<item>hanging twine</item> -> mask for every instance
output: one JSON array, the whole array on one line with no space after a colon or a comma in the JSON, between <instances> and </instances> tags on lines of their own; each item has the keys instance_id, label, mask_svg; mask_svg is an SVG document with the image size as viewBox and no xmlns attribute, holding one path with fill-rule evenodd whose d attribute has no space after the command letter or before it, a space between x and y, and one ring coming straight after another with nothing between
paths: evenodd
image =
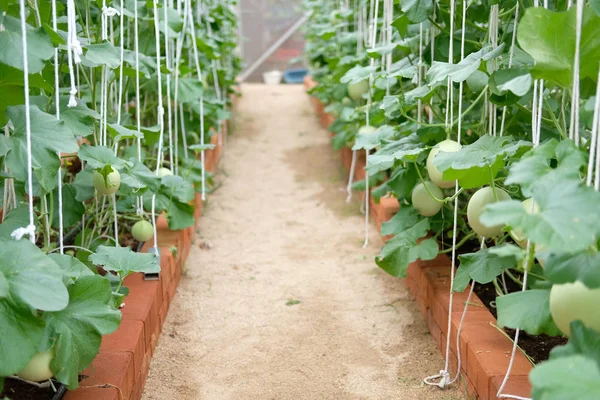
<instances>
[{"instance_id":1,"label":"hanging twine","mask_svg":"<svg viewBox=\"0 0 600 400\"><path fill-rule=\"evenodd\" d=\"M76 14L74 0L67 0L67 23L68 27L67 40L67 46L68 66L70 78L70 85L71 85L69 101L67 107L71 108L77 106L76 96L78 92L75 82L75 79L73 63L78 64L82 61L80 57L83 53L80 42L77 37Z\"/></svg>"},{"instance_id":2,"label":"hanging twine","mask_svg":"<svg viewBox=\"0 0 600 400\"><path fill-rule=\"evenodd\" d=\"M14 230L11 234L12 238L19 240L26 235L29 236L30 241L35 244L36 240L35 235L35 217L33 203L33 188L32 149L31 144L31 120L30 111L29 88L28 49L27 36L26 9L25 0L20 0L20 15L23 55L23 68L25 107L26 148L27 150L27 177L29 224L25 227L20 227Z\"/></svg>"}]
</instances>

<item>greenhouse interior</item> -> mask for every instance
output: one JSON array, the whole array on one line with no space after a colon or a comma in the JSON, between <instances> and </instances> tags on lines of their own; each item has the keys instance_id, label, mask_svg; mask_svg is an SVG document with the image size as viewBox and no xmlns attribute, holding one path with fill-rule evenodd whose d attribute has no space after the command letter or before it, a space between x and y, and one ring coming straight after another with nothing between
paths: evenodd
<instances>
[{"instance_id":1,"label":"greenhouse interior","mask_svg":"<svg viewBox=\"0 0 600 400\"><path fill-rule=\"evenodd\" d=\"M600 400L600 0L146 0L0 0L0 400Z\"/></svg>"}]
</instances>

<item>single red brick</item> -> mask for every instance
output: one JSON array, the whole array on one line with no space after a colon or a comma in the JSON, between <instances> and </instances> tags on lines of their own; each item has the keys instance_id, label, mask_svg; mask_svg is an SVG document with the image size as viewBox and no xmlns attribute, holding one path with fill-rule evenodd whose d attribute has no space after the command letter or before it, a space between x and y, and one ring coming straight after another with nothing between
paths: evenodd
<instances>
[{"instance_id":1,"label":"single red brick","mask_svg":"<svg viewBox=\"0 0 600 400\"><path fill-rule=\"evenodd\" d=\"M125 299L125 306L122 310L123 316L123 321L140 321L144 323L144 329L146 344L146 351L153 348L153 338L160 330L158 318L160 307L156 307L162 302L162 290L160 281L144 281L142 274L135 273L128 276L125 280L125 285L130 290L129 294Z\"/></svg>"},{"instance_id":2,"label":"single red brick","mask_svg":"<svg viewBox=\"0 0 600 400\"><path fill-rule=\"evenodd\" d=\"M428 327L430 331L431 336L433 337L434 341L438 347L439 348L441 348L441 332L440 328L434 320L432 315L430 311L428 311L426 315L426 319Z\"/></svg>"},{"instance_id":3,"label":"single red brick","mask_svg":"<svg viewBox=\"0 0 600 400\"><path fill-rule=\"evenodd\" d=\"M504 386L503 394L509 394L513 395L527 398L531 396L531 384L527 375L516 375L511 373L510 377L505 387ZM490 381L490 395L492 399L494 395L498 393L504 377L499 376L495 376Z\"/></svg>"},{"instance_id":4,"label":"single red brick","mask_svg":"<svg viewBox=\"0 0 600 400\"><path fill-rule=\"evenodd\" d=\"M119 389L112 387L103 387L101 388L80 388L74 391L67 391L64 397L64 400L122 400L122 397L119 396Z\"/></svg>"},{"instance_id":5,"label":"single red brick","mask_svg":"<svg viewBox=\"0 0 600 400\"><path fill-rule=\"evenodd\" d=\"M82 374L88 376L79 383L82 388L91 387L95 387L112 386L119 389L123 399L128 399L134 387L135 375L133 356L130 352L111 352L109 353L101 353L96 356L91 366L85 369ZM90 399L89 396L84 399Z\"/></svg>"},{"instance_id":6,"label":"single red brick","mask_svg":"<svg viewBox=\"0 0 600 400\"><path fill-rule=\"evenodd\" d=\"M438 291L432 299L431 306L434 318L440 326L445 327L448 325L448 321L450 300L450 293ZM458 312L462 314L467 304L469 287L463 292L454 292L452 295L452 312ZM481 302L477 296L473 292L467 308L467 314L483 312L489 315L487 309Z\"/></svg>"},{"instance_id":7,"label":"single red brick","mask_svg":"<svg viewBox=\"0 0 600 400\"><path fill-rule=\"evenodd\" d=\"M144 325L142 321L122 321L117 331L111 334L103 336L99 353L122 352L129 352L133 354L134 368L137 372L141 368L144 355L146 350L145 348Z\"/></svg>"},{"instance_id":8,"label":"single red brick","mask_svg":"<svg viewBox=\"0 0 600 400\"><path fill-rule=\"evenodd\" d=\"M481 331L477 338L473 337L468 344L468 359L476 358L477 365L477 377L474 381L477 390L482 399L491 399L489 390L491 379L496 376L504 376L507 370L510 358L512 347L512 342L498 332L501 335L502 339L496 335L492 336L489 330L483 325L472 325L472 327L479 327ZM532 366L521 352L517 350L511 374L520 375L528 375Z\"/></svg>"},{"instance_id":9,"label":"single red brick","mask_svg":"<svg viewBox=\"0 0 600 400\"><path fill-rule=\"evenodd\" d=\"M166 218L164 215L160 215L157 219L156 224L157 234L158 236L157 241L159 247L179 247L182 239L182 234L183 234L181 230L172 230L168 228L168 223Z\"/></svg>"}]
</instances>

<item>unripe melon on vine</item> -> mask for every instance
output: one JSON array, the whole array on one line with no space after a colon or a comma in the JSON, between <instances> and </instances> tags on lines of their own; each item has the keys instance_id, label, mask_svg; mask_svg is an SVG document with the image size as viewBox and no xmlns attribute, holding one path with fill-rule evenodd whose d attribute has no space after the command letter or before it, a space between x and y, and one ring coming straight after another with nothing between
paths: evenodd
<instances>
[{"instance_id":1,"label":"unripe melon on vine","mask_svg":"<svg viewBox=\"0 0 600 400\"><path fill-rule=\"evenodd\" d=\"M600 332L600 312L597 311L600 304L600 288L590 289L579 281L573 283L559 284L553 285L550 292L550 309L552 317L557 326L566 336L570 336L570 325L572 321L580 320L585 326L594 330Z\"/></svg>"},{"instance_id":2,"label":"unripe melon on vine","mask_svg":"<svg viewBox=\"0 0 600 400\"><path fill-rule=\"evenodd\" d=\"M132 235L137 241L142 242L148 241L150 239L154 236L154 231L153 227L151 223L145 220L140 220L135 223L132 228Z\"/></svg>"},{"instance_id":3,"label":"unripe melon on vine","mask_svg":"<svg viewBox=\"0 0 600 400\"><path fill-rule=\"evenodd\" d=\"M518 228L511 231L510 235L521 248L525 249L527 245L527 239L521 229ZM525 211L531 215L539 213L539 208L537 204L533 201L532 197L527 199L523 200L522 204ZM533 213L532 210L532 204L533 206Z\"/></svg>"},{"instance_id":4,"label":"unripe melon on vine","mask_svg":"<svg viewBox=\"0 0 600 400\"><path fill-rule=\"evenodd\" d=\"M442 176L443 176L442 172L434 165L433 160L436 155L441 151L448 152L456 152L460 150L460 146L458 142L451 140L445 140L438 143L430 152L427 158L426 162L426 166L429 176L430 180L440 188L450 188L455 186L455 181L451 181L443 180Z\"/></svg>"},{"instance_id":5,"label":"unripe melon on vine","mask_svg":"<svg viewBox=\"0 0 600 400\"><path fill-rule=\"evenodd\" d=\"M348 97L344 97L342 100L342 104L347 106L352 104L352 100Z\"/></svg>"},{"instance_id":6,"label":"unripe melon on vine","mask_svg":"<svg viewBox=\"0 0 600 400\"><path fill-rule=\"evenodd\" d=\"M359 134L366 134L366 135L375 133L376 132L378 128L373 126L363 126L359 128L358 133Z\"/></svg>"},{"instance_id":7,"label":"unripe melon on vine","mask_svg":"<svg viewBox=\"0 0 600 400\"><path fill-rule=\"evenodd\" d=\"M172 176L173 174L173 172L169 169L164 167L160 167L158 171L158 176L161 177L168 176Z\"/></svg>"},{"instance_id":8,"label":"unripe melon on vine","mask_svg":"<svg viewBox=\"0 0 600 400\"><path fill-rule=\"evenodd\" d=\"M433 198L430 193L438 199L443 199L443 193L439 187L427 180L425 183L418 183L413 190L411 198L413 207L417 210L417 212L423 216L428 217L432 216L438 213L442 207L443 203Z\"/></svg>"},{"instance_id":9,"label":"unripe melon on vine","mask_svg":"<svg viewBox=\"0 0 600 400\"><path fill-rule=\"evenodd\" d=\"M356 83L352 83L348 84L348 89L347 87L348 95L349 97L354 100L360 100L364 94L365 94L369 91L370 87L369 88L369 83L366 79Z\"/></svg>"},{"instance_id":10,"label":"unripe melon on vine","mask_svg":"<svg viewBox=\"0 0 600 400\"><path fill-rule=\"evenodd\" d=\"M46 381L54 376L50 368L50 363L54 357L53 351L43 351L35 354L24 369L17 373L16 375L21 378L29 381L36 382Z\"/></svg>"},{"instance_id":11,"label":"unripe melon on vine","mask_svg":"<svg viewBox=\"0 0 600 400\"><path fill-rule=\"evenodd\" d=\"M494 188L489 187L483 187L473 194L467 205L467 217L469 225L473 230L477 234L484 237L496 237L500 234L504 225L497 225L489 227L483 224L480 219L482 213L483 213L485 206L496 202L493 189ZM498 201L506 201L511 199L510 195L500 188L496 188L496 193L498 197Z\"/></svg>"},{"instance_id":12,"label":"unripe melon on vine","mask_svg":"<svg viewBox=\"0 0 600 400\"><path fill-rule=\"evenodd\" d=\"M98 171L94 171L93 176L93 184L95 188L100 194L105 195L113 194L119 189L121 181L120 177L120 173L115 169L111 167L111 172L109 172L106 178Z\"/></svg>"}]
</instances>

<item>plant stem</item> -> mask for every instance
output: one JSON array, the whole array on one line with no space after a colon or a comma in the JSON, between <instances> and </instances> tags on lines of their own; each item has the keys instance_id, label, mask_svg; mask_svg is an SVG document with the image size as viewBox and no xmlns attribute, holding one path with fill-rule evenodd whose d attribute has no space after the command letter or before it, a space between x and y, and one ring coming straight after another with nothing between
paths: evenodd
<instances>
[{"instance_id":1,"label":"plant stem","mask_svg":"<svg viewBox=\"0 0 600 400\"><path fill-rule=\"evenodd\" d=\"M476 236L476 232L472 232L470 233L461 239L462 240L458 242L455 247L458 248L459 248L463 245L469 240ZM450 248L443 250L439 251L440 254L444 254L448 253L452 251L452 248Z\"/></svg>"}]
</instances>

